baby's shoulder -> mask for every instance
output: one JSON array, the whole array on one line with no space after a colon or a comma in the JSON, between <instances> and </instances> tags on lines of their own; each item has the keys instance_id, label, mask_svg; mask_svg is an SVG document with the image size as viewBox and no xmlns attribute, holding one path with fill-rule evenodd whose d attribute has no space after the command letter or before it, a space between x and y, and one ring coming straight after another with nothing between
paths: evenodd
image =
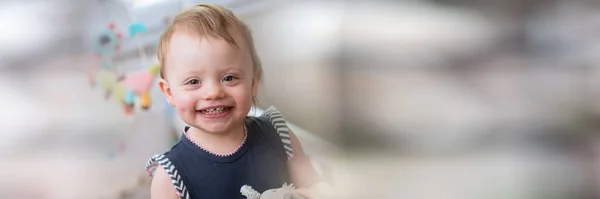
<instances>
[{"instance_id":1,"label":"baby's shoulder","mask_svg":"<svg viewBox=\"0 0 600 199\"><path fill-rule=\"evenodd\" d=\"M261 125L268 125L277 128L276 125L285 125L285 121L282 115L279 111L278 109L273 106L271 106L265 110L259 109L252 109L248 115L248 117L250 121L250 123L255 123Z\"/></svg>"},{"instance_id":2,"label":"baby's shoulder","mask_svg":"<svg viewBox=\"0 0 600 199\"><path fill-rule=\"evenodd\" d=\"M259 128L250 128L259 131L266 135L265 137L269 138L277 143L277 145L282 145L282 148L285 149L286 156L290 159L293 154L293 151L291 145L290 135L290 131L285 120L279 110L273 106L271 106L265 110L257 110L258 113L253 115L249 117L252 122Z\"/></svg>"}]
</instances>

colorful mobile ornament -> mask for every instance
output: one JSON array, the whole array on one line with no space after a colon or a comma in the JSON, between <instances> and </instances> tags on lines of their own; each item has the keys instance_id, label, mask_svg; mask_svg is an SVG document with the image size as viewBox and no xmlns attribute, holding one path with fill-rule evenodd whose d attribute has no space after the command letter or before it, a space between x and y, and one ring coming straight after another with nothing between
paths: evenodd
<instances>
[{"instance_id":1,"label":"colorful mobile ornament","mask_svg":"<svg viewBox=\"0 0 600 199\"><path fill-rule=\"evenodd\" d=\"M137 34L142 33L147 31L147 27L140 23L134 23L129 26L129 35L130 37L134 37Z\"/></svg>"},{"instance_id":2,"label":"colorful mobile ornament","mask_svg":"<svg viewBox=\"0 0 600 199\"><path fill-rule=\"evenodd\" d=\"M109 70L103 69L98 70L96 77L100 85L105 91L105 97L108 99L112 99L121 104L125 113L129 115L133 113L133 109L137 100L143 110L148 110L151 105L150 91L160 70L160 66L157 63L148 68L140 71L136 71L120 76L117 75Z\"/></svg>"},{"instance_id":3,"label":"colorful mobile ornament","mask_svg":"<svg viewBox=\"0 0 600 199\"><path fill-rule=\"evenodd\" d=\"M94 47L96 52L102 56L108 56L112 55L120 49L120 43L122 39L122 34L119 32L117 32L114 23L112 23L108 25L109 28L100 32L94 43ZM106 67L110 64L105 61L104 63L104 67Z\"/></svg>"}]
</instances>

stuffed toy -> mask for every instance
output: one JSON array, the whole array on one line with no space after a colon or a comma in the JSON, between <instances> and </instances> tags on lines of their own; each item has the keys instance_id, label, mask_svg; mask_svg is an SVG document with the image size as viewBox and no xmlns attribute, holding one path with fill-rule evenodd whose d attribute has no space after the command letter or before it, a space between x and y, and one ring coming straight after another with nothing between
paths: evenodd
<instances>
[{"instance_id":1,"label":"stuffed toy","mask_svg":"<svg viewBox=\"0 0 600 199\"><path fill-rule=\"evenodd\" d=\"M265 190L262 194L254 190L251 186L245 185L240 189L241 194L247 198L245 199L305 199L296 192L293 184L288 185L284 184L281 188Z\"/></svg>"}]
</instances>

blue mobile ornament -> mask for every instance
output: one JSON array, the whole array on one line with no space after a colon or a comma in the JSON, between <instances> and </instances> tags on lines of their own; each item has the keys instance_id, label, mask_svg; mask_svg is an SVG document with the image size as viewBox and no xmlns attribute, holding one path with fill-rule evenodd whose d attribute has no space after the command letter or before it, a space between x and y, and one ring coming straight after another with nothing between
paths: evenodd
<instances>
[{"instance_id":1,"label":"blue mobile ornament","mask_svg":"<svg viewBox=\"0 0 600 199\"><path fill-rule=\"evenodd\" d=\"M101 56L103 57L112 55L120 49L120 44L122 37L121 33L120 33L115 30L115 26L113 23L109 24L109 29L101 31L96 39L94 43L94 48L97 53ZM108 60L105 59L103 66L106 67L109 65Z\"/></svg>"},{"instance_id":2,"label":"blue mobile ornament","mask_svg":"<svg viewBox=\"0 0 600 199\"><path fill-rule=\"evenodd\" d=\"M129 35L130 37L134 37L137 34L142 33L147 31L147 27L140 23L134 23L130 25L129 26Z\"/></svg>"}]
</instances>

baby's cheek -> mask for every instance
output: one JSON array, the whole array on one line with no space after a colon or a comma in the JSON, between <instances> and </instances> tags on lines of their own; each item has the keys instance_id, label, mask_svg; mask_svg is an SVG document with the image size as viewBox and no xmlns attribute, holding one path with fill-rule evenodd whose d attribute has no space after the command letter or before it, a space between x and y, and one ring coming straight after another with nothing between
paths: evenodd
<instances>
[{"instance_id":1,"label":"baby's cheek","mask_svg":"<svg viewBox=\"0 0 600 199\"><path fill-rule=\"evenodd\" d=\"M233 98L235 98L235 99L237 103L248 104L248 105L252 104L252 92L251 87L247 87L242 89L243 88L238 89L233 92L230 93Z\"/></svg>"},{"instance_id":2,"label":"baby's cheek","mask_svg":"<svg viewBox=\"0 0 600 199\"><path fill-rule=\"evenodd\" d=\"M180 96L174 99L175 106L177 107L178 111L182 112L195 111L196 105L196 101L192 96L186 95L180 95Z\"/></svg>"}]
</instances>

